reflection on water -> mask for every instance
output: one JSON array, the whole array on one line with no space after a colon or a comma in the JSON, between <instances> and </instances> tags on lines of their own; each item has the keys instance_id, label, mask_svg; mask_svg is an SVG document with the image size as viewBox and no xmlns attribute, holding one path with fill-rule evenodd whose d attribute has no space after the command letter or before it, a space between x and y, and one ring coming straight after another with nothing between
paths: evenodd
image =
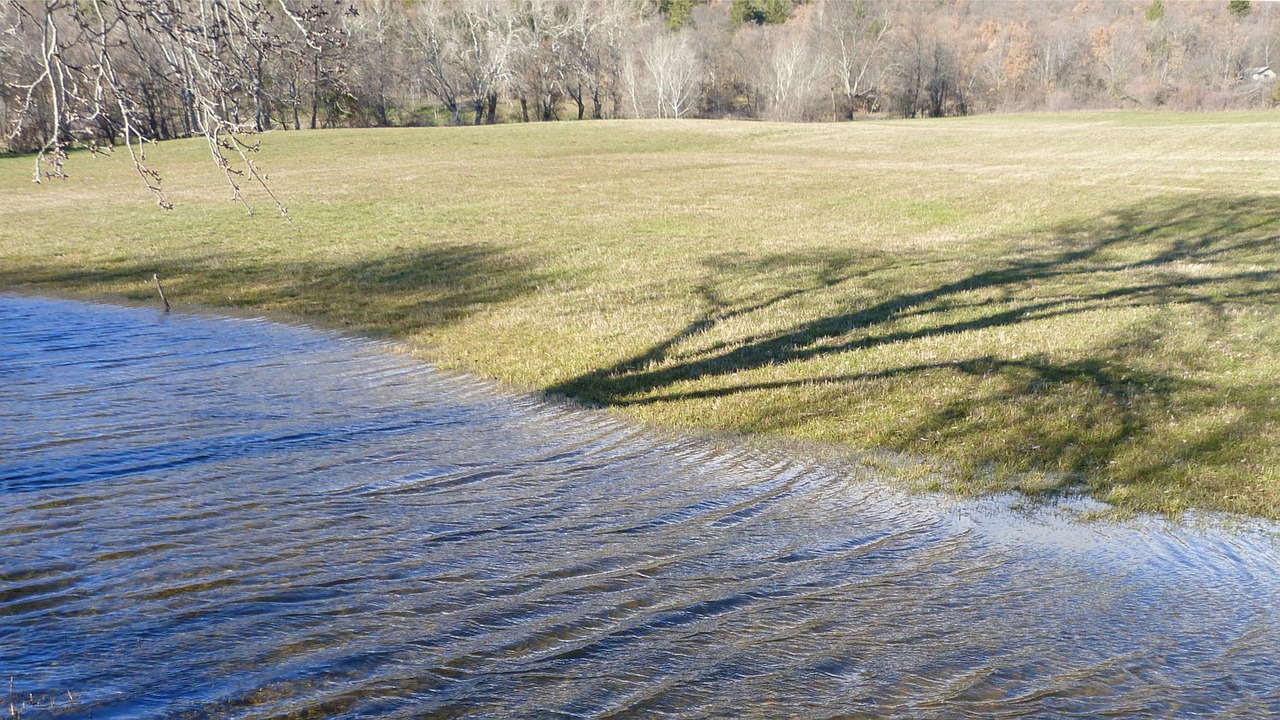
<instances>
[{"instance_id":1,"label":"reflection on water","mask_svg":"<svg viewBox=\"0 0 1280 720\"><path fill-rule=\"evenodd\" d=\"M74 704L27 712L28 719L62 712L97 717L653 717L932 717L1261 716L1280 712L1280 553L1266 528L1231 532L1166 527L1162 522L1078 525L1053 512L1019 513L993 501L969 503L905 497L814 463L642 431L625 422L497 392L477 381L434 371L371 344L259 321L163 315L148 311L6 296L0 304L0 670L23 698L74 695Z\"/></svg>"}]
</instances>

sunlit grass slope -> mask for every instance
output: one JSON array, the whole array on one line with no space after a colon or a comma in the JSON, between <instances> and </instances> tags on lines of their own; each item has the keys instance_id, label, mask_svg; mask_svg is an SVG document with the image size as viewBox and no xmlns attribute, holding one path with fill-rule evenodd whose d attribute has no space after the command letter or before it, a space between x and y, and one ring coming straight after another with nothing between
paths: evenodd
<instances>
[{"instance_id":1,"label":"sunlit grass slope","mask_svg":"<svg viewBox=\"0 0 1280 720\"><path fill-rule=\"evenodd\" d=\"M0 159L0 286L152 301L151 273L160 273L173 303L277 312L406 342L439 363L629 412L661 424L816 440L919 457L957 490L1050 492L1074 484L1125 509L1174 511L1191 505L1280 517L1280 113L1220 115L1069 115L815 125L714 122L611 122L270 134L260 159L294 219L285 223L262 197L252 218L230 202L199 142L170 142L150 151L178 206L172 213L157 210L123 158L72 157L70 181L31 184L29 157Z\"/></svg>"}]
</instances>

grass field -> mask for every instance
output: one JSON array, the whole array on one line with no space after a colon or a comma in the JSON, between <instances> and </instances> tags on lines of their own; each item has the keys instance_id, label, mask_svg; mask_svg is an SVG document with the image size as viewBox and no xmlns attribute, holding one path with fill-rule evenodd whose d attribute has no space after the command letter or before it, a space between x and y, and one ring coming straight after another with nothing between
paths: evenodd
<instances>
[{"instance_id":1,"label":"grass field","mask_svg":"<svg viewBox=\"0 0 1280 720\"><path fill-rule=\"evenodd\" d=\"M150 151L178 206L172 213L157 209L123 157L72 156L69 181L32 185L30 157L0 158L0 287L153 302L152 272L161 274L174 305L246 308L405 341L423 356L525 388L561 394L664 425L810 440L919 458L902 481L975 492L1016 488L1033 494L1078 488L1126 510L1174 512L1190 506L1280 517L1280 113L1219 115L1131 114L1005 116L816 126L723 122L606 122L270 134L261 159L294 221L285 223L262 197L252 218L230 201L199 142L169 142Z\"/></svg>"}]
</instances>

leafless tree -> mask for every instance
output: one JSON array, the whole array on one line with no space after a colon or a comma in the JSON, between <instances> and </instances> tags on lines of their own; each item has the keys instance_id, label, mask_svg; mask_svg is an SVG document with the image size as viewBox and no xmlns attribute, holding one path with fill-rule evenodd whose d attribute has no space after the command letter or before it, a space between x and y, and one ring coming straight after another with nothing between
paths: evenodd
<instances>
[{"instance_id":1,"label":"leafless tree","mask_svg":"<svg viewBox=\"0 0 1280 720\"><path fill-rule=\"evenodd\" d=\"M820 96L821 67L808 35L808 27L795 26L755 27L745 28L738 33L744 38L739 47L746 49L745 56L749 58L750 80L757 89L761 115L769 119L793 121L808 119L816 97Z\"/></svg>"},{"instance_id":2,"label":"leafless tree","mask_svg":"<svg viewBox=\"0 0 1280 720\"><path fill-rule=\"evenodd\" d=\"M67 150L77 143L96 149L115 147L117 140L128 150L134 168L162 208L172 207L162 188L160 174L147 163L146 144L169 134L156 114L163 107L178 106L191 131L206 138L212 159L222 171L234 199L253 211L241 192L244 181L258 184L284 212L253 157L259 147L253 136L263 128L267 59L299 52L322 53L334 44L325 38L331 28L320 21L339 6L293 6L282 0L6 0L7 32L34 48L28 75L6 83L18 91L10 138L20 136L38 125L43 139L37 150L34 180L63 176Z\"/></svg>"},{"instance_id":3,"label":"leafless tree","mask_svg":"<svg viewBox=\"0 0 1280 720\"><path fill-rule=\"evenodd\" d=\"M566 54L565 89L577 105L578 119L585 119L587 100L591 102L591 118L600 119L606 116L605 101L614 100L612 115L618 112L616 99L622 60L622 48L629 42L628 30L631 18L631 7L626 0L584 0L568 4L562 43Z\"/></svg>"},{"instance_id":4,"label":"leafless tree","mask_svg":"<svg viewBox=\"0 0 1280 720\"><path fill-rule=\"evenodd\" d=\"M456 27L460 36L458 46L462 49L461 63L470 102L475 111L474 124L479 125L485 120L490 124L494 123L499 94L507 81L511 59L516 42L517 30L516 17L510 6L483 0L473 0L467 3L459 3Z\"/></svg>"},{"instance_id":5,"label":"leafless tree","mask_svg":"<svg viewBox=\"0 0 1280 720\"><path fill-rule=\"evenodd\" d=\"M515 38L516 48L511 77L513 93L520 104L522 120L530 121L529 102L535 103L537 119L545 121L557 119L559 103L564 96L567 79L571 76L570 61L574 21L567 5L550 0L526 0L519 9L520 32Z\"/></svg>"},{"instance_id":6,"label":"leafless tree","mask_svg":"<svg viewBox=\"0 0 1280 720\"><path fill-rule=\"evenodd\" d=\"M238 200L244 183L266 185L254 162L258 133L265 130L417 123L423 98L432 96L454 122L499 122L504 102L523 120L619 117L749 116L793 120L848 119L885 110L911 117L989 111L1169 105L1186 109L1280 105L1280 94L1267 74L1244 71L1280 63L1280 3L1252 3L1247 13L1231 11L1226 2L1036 0L1033 4L983 0L908 3L889 0L769 0L773 11L743 20L742 3L602 0L0 0L0 151L36 150L36 180L63 175L68 148L124 146L159 204L169 205L146 154L150 141L201 134ZM679 7L682 23L668 22Z\"/></svg>"},{"instance_id":7,"label":"leafless tree","mask_svg":"<svg viewBox=\"0 0 1280 720\"><path fill-rule=\"evenodd\" d=\"M961 72L954 34L916 17L907 24L900 27L892 65L893 91L891 98L895 110L904 117L937 117L953 113L963 114L967 112L964 79Z\"/></svg>"},{"instance_id":8,"label":"leafless tree","mask_svg":"<svg viewBox=\"0 0 1280 720\"><path fill-rule=\"evenodd\" d=\"M409 20L404 4L399 0L364 0L358 13L345 16L344 29L349 39L348 70L346 84L349 97L334 97L331 115L341 113L355 117L355 124L367 124L363 116L370 115L372 122L384 126L394 124L390 111L398 103L411 97L408 87L421 80L410 69L411 42ZM312 90L310 127L315 130L325 88L318 82L312 82Z\"/></svg>"},{"instance_id":9,"label":"leafless tree","mask_svg":"<svg viewBox=\"0 0 1280 720\"><path fill-rule=\"evenodd\" d=\"M844 119L852 119L858 110L871 110L875 108L875 94L882 84L885 67L881 61L894 26L891 5L857 0L847 2L829 0L818 6L816 19L819 39L841 101L840 114Z\"/></svg>"},{"instance_id":10,"label":"leafless tree","mask_svg":"<svg viewBox=\"0 0 1280 720\"><path fill-rule=\"evenodd\" d=\"M450 125L460 125L461 105L466 88L466 81L461 63L462 50L458 46L458 41L453 24L456 20L450 3L443 0L431 0L414 6L409 25L410 31L409 36L420 64L420 70L430 91L450 112Z\"/></svg>"},{"instance_id":11,"label":"leafless tree","mask_svg":"<svg viewBox=\"0 0 1280 720\"><path fill-rule=\"evenodd\" d=\"M698 56L686 31L668 32L656 23L650 26L646 39L641 39L634 55L628 62L628 75L633 112L641 117L678 118L687 114L695 105L702 76Z\"/></svg>"}]
</instances>

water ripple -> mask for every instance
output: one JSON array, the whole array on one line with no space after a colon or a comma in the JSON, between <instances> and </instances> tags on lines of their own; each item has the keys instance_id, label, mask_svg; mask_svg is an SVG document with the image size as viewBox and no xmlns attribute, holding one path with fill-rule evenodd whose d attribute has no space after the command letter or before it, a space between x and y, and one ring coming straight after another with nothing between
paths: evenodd
<instances>
[{"instance_id":1,"label":"water ripple","mask_svg":"<svg viewBox=\"0 0 1280 720\"><path fill-rule=\"evenodd\" d=\"M75 698L25 709L25 717L827 717L1255 717L1280 713L1280 560L1274 526L1258 524L1229 531L1142 518L1126 524L1082 524L1066 509L1017 510L1007 498L967 501L902 496L852 469L643 430L613 417L499 393L474 378L434 371L370 343L258 321L179 315L0 295L0 673L13 678L17 700Z\"/></svg>"}]
</instances>

